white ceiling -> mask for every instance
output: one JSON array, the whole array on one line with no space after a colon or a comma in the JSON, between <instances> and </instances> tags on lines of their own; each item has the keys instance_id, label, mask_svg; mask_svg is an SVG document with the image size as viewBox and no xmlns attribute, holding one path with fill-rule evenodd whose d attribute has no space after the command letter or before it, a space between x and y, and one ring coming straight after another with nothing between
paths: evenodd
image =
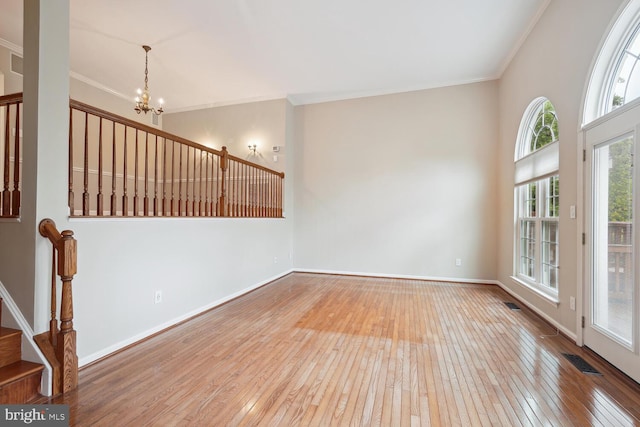
<instances>
[{"instance_id":1,"label":"white ceiling","mask_svg":"<svg viewBox=\"0 0 640 427\"><path fill-rule=\"evenodd\" d=\"M70 66L73 76L96 84L132 100L136 89L144 85L144 43L152 47L149 57L149 86L152 97L164 97L167 111L178 111L200 107L287 97L295 104L300 104L453 85L498 78L550 0L206 0L70 0ZM22 0L2 0L0 6L0 43L22 46Z\"/></svg>"}]
</instances>

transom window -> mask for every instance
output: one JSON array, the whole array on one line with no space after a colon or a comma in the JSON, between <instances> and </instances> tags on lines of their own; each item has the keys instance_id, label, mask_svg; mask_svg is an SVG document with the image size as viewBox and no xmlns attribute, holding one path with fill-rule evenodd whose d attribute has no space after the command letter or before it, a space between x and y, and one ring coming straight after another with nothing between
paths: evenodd
<instances>
[{"instance_id":1,"label":"transom window","mask_svg":"<svg viewBox=\"0 0 640 427\"><path fill-rule=\"evenodd\" d=\"M515 181L516 240L514 258L514 275L517 281L556 299L558 291L559 220L560 182L559 178L558 123L556 112L551 102L545 98L538 98L532 102L525 113L521 122L516 149L515 164L516 168Z\"/></svg>"},{"instance_id":2,"label":"transom window","mask_svg":"<svg viewBox=\"0 0 640 427\"><path fill-rule=\"evenodd\" d=\"M638 24L636 24L633 37L629 40L627 44L618 54L616 61L615 67L610 83L611 87L606 113L633 100L640 96L640 40L638 28Z\"/></svg>"},{"instance_id":3,"label":"transom window","mask_svg":"<svg viewBox=\"0 0 640 427\"><path fill-rule=\"evenodd\" d=\"M640 0L629 0L617 19L604 42L592 70L586 95L583 116L583 126L640 97Z\"/></svg>"}]
</instances>

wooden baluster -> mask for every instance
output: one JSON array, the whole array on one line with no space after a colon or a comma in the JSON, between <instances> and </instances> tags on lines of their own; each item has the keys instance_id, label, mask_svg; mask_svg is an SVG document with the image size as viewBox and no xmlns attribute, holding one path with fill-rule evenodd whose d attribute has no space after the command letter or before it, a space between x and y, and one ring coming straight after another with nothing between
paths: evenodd
<instances>
[{"instance_id":1,"label":"wooden baluster","mask_svg":"<svg viewBox=\"0 0 640 427\"><path fill-rule=\"evenodd\" d=\"M183 153L183 148L184 148L181 144L179 147L180 151L179 156L178 191L178 216L182 216L183 211L182 192L182 175Z\"/></svg>"},{"instance_id":2,"label":"wooden baluster","mask_svg":"<svg viewBox=\"0 0 640 427\"><path fill-rule=\"evenodd\" d=\"M205 162L205 181L206 179L205 188L205 216L211 216L211 214L209 208L209 157L209 153L205 152L206 157Z\"/></svg>"},{"instance_id":3,"label":"wooden baluster","mask_svg":"<svg viewBox=\"0 0 640 427\"><path fill-rule=\"evenodd\" d=\"M203 217L203 160L203 151L199 149L199 157L198 155L199 163L199 175L198 206L198 215Z\"/></svg>"},{"instance_id":4,"label":"wooden baluster","mask_svg":"<svg viewBox=\"0 0 640 427\"><path fill-rule=\"evenodd\" d=\"M279 197L278 198L279 204L278 215L281 219L282 217L282 210L284 207L282 203L283 201L283 195L282 191L283 189L282 187L283 177L280 178L278 193Z\"/></svg>"},{"instance_id":5,"label":"wooden baluster","mask_svg":"<svg viewBox=\"0 0 640 427\"><path fill-rule=\"evenodd\" d=\"M254 178L255 200L253 216L254 217L258 217L259 215L260 197L259 176L259 170L254 168Z\"/></svg>"},{"instance_id":6,"label":"wooden baluster","mask_svg":"<svg viewBox=\"0 0 640 427\"><path fill-rule=\"evenodd\" d=\"M257 217L259 199L258 194L259 193L257 171L254 167L253 169L253 198L252 211L251 216L253 217Z\"/></svg>"},{"instance_id":7,"label":"wooden baluster","mask_svg":"<svg viewBox=\"0 0 640 427\"><path fill-rule=\"evenodd\" d=\"M240 169L238 177L239 183L239 216L245 217L246 194L245 177L245 173L247 165L243 163L240 165Z\"/></svg>"},{"instance_id":8,"label":"wooden baluster","mask_svg":"<svg viewBox=\"0 0 640 427\"><path fill-rule=\"evenodd\" d=\"M172 140L172 147L171 170L171 198L170 205L171 217L175 216L175 212L174 208L175 208L174 202L175 184L174 174L175 156L175 142L176 141Z\"/></svg>"},{"instance_id":9,"label":"wooden baluster","mask_svg":"<svg viewBox=\"0 0 640 427\"><path fill-rule=\"evenodd\" d=\"M226 174L228 167L228 155L226 146L222 146L222 154L220 158L220 168L221 176L220 185L219 208L220 209L219 216L225 217L227 214L226 188L225 181Z\"/></svg>"},{"instance_id":10,"label":"wooden baluster","mask_svg":"<svg viewBox=\"0 0 640 427\"><path fill-rule=\"evenodd\" d=\"M272 180L272 176L269 172L269 174L267 174L267 217L270 218L273 216L271 212L271 209L273 205L273 193L271 190L273 184Z\"/></svg>"},{"instance_id":11,"label":"wooden baluster","mask_svg":"<svg viewBox=\"0 0 640 427\"><path fill-rule=\"evenodd\" d=\"M98 151L98 183L97 206L97 210L96 214L100 216L104 215L104 209L103 184L103 118L99 118L99 123ZM72 131L70 128L70 134Z\"/></svg>"},{"instance_id":12,"label":"wooden baluster","mask_svg":"<svg viewBox=\"0 0 640 427\"><path fill-rule=\"evenodd\" d=\"M72 216L75 214L74 209L74 203L73 180L73 134L72 130L73 128L72 123L73 111L70 106L69 121L69 125L68 164L68 203L70 214ZM7 120L7 139L8 137L8 121ZM8 111L7 114L8 117Z\"/></svg>"},{"instance_id":13,"label":"wooden baluster","mask_svg":"<svg viewBox=\"0 0 640 427\"><path fill-rule=\"evenodd\" d=\"M128 128L129 127L125 126L124 131L124 135L123 172L123 185L122 208L122 216L124 217L128 216L128 196L127 192L128 174L127 162L128 156Z\"/></svg>"},{"instance_id":14,"label":"wooden baluster","mask_svg":"<svg viewBox=\"0 0 640 427\"><path fill-rule=\"evenodd\" d=\"M89 143L88 130L89 126L88 119L89 117L87 112L85 112L84 117L84 144L83 179L83 186L82 209L82 216L89 216L89 193L88 189L89 185Z\"/></svg>"},{"instance_id":15,"label":"wooden baluster","mask_svg":"<svg viewBox=\"0 0 640 427\"><path fill-rule=\"evenodd\" d=\"M240 176L243 164L235 161L234 181L235 203L235 216L240 218L241 214L241 189L242 189L240 180Z\"/></svg>"},{"instance_id":16,"label":"wooden baluster","mask_svg":"<svg viewBox=\"0 0 640 427\"><path fill-rule=\"evenodd\" d=\"M139 213L139 135L140 131L136 129L135 140L134 166L134 187L133 210L133 215L138 217Z\"/></svg>"},{"instance_id":17,"label":"wooden baluster","mask_svg":"<svg viewBox=\"0 0 640 427\"><path fill-rule=\"evenodd\" d=\"M21 192L20 189L20 125L20 103L16 103L15 133L14 148L14 187L12 195L12 216L16 217L20 215ZM4 143L9 144L8 140Z\"/></svg>"},{"instance_id":18,"label":"wooden baluster","mask_svg":"<svg viewBox=\"0 0 640 427\"><path fill-rule=\"evenodd\" d=\"M265 217L266 215L265 206L266 208L266 195L265 188L266 180L265 173L264 171L260 171L260 197L261 201L260 206L260 217Z\"/></svg>"},{"instance_id":19,"label":"wooden baluster","mask_svg":"<svg viewBox=\"0 0 640 427\"><path fill-rule=\"evenodd\" d=\"M234 169L235 171L236 162L232 161L229 161L229 192L228 190L229 207L228 214L232 217L236 216L235 208L236 192L236 185L235 176Z\"/></svg>"},{"instance_id":20,"label":"wooden baluster","mask_svg":"<svg viewBox=\"0 0 640 427\"><path fill-rule=\"evenodd\" d=\"M244 183L246 195L245 196L245 217L250 217L251 209L251 175L252 167L249 165L247 165L245 170Z\"/></svg>"},{"instance_id":21,"label":"wooden baluster","mask_svg":"<svg viewBox=\"0 0 640 427\"><path fill-rule=\"evenodd\" d=\"M153 211L153 216L159 216L158 201L158 176L159 160L158 137L156 134L155 139L155 161L154 170L154 188Z\"/></svg>"},{"instance_id":22,"label":"wooden baluster","mask_svg":"<svg viewBox=\"0 0 640 427\"><path fill-rule=\"evenodd\" d=\"M4 217L10 216L11 212L11 193L9 189L10 175L10 130L10 104L6 105L5 124L5 139L3 167L4 183L2 195L2 206L0 210Z\"/></svg>"},{"instance_id":23,"label":"wooden baluster","mask_svg":"<svg viewBox=\"0 0 640 427\"><path fill-rule=\"evenodd\" d=\"M167 216L167 141L166 136L163 140L163 177L162 179L163 183L162 210L162 216Z\"/></svg>"},{"instance_id":24,"label":"wooden baluster","mask_svg":"<svg viewBox=\"0 0 640 427\"><path fill-rule=\"evenodd\" d=\"M233 168L233 216L240 216L239 212L240 206L239 208L240 199L239 195L240 189L240 183L238 180L238 175L239 175L238 171L240 168L240 163L236 162L232 162L234 163Z\"/></svg>"},{"instance_id":25,"label":"wooden baluster","mask_svg":"<svg viewBox=\"0 0 640 427\"><path fill-rule=\"evenodd\" d=\"M117 123L113 122L112 131L112 188L111 201L110 212L111 216L117 216L117 209L116 186L116 150L116 124Z\"/></svg>"},{"instance_id":26,"label":"wooden baluster","mask_svg":"<svg viewBox=\"0 0 640 427\"><path fill-rule=\"evenodd\" d=\"M185 185L186 199L186 207L185 205L186 212L185 216L190 216L190 209L191 205L190 200L189 180L190 170L190 147L186 145L186 181Z\"/></svg>"},{"instance_id":27,"label":"wooden baluster","mask_svg":"<svg viewBox=\"0 0 640 427\"><path fill-rule=\"evenodd\" d=\"M217 166L220 162L220 157L216 154L211 157L211 211L213 212L212 216L218 216L220 215L218 207L219 200L218 199L218 189L220 170ZM215 171L215 180L213 177Z\"/></svg>"},{"instance_id":28,"label":"wooden baluster","mask_svg":"<svg viewBox=\"0 0 640 427\"><path fill-rule=\"evenodd\" d=\"M193 154L193 174L192 195L192 216L196 216L196 205L197 207L196 198L196 173L197 175L196 168L196 157L197 151L194 147Z\"/></svg>"},{"instance_id":29,"label":"wooden baluster","mask_svg":"<svg viewBox=\"0 0 640 427\"><path fill-rule=\"evenodd\" d=\"M265 217L270 217L270 208L271 206L270 201L271 203L270 180L271 178L269 173L265 171L265 179L264 188L265 198L264 207Z\"/></svg>"},{"instance_id":30,"label":"wooden baluster","mask_svg":"<svg viewBox=\"0 0 640 427\"><path fill-rule=\"evenodd\" d=\"M272 177L272 191L273 195L272 200L272 217L277 217L277 206L278 200L277 189L278 179L277 175L273 174Z\"/></svg>"},{"instance_id":31,"label":"wooden baluster","mask_svg":"<svg viewBox=\"0 0 640 427\"><path fill-rule=\"evenodd\" d=\"M263 171L259 170L258 172L259 178L259 205L258 216L263 218L264 214L263 210L264 208L264 175Z\"/></svg>"},{"instance_id":32,"label":"wooden baluster","mask_svg":"<svg viewBox=\"0 0 640 427\"><path fill-rule=\"evenodd\" d=\"M260 196L259 213L259 217L264 217L265 215L265 207L266 203L265 201L266 197L265 190L265 172L261 170L259 170L259 184Z\"/></svg>"},{"instance_id":33,"label":"wooden baluster","mask_svg":"<svg viewBox=\"0 0 640 427\"><path fill-rule=\"evenodd\" d=\"M56 278L56 248L54 243L52 243L52 259L51 282L51 293L50 316L50 321L49 340L55 348L56 345L58 330L56 315L57 307L57 301Z\"/></svg>"},{"instance_id":34,"label":"wooden baluster","mask_svg":"<svg viewBox=\"0 0 640 427\"><path fill-rule=\"evenodd\" d=\"M149 159L148 155L149 141L149 136L148 132L145 132L145 144L144 167L144 187L143 210L143 215L146 217L149 213L149 208L148 187L148 167Z\"/></svg>"}]
</instances>

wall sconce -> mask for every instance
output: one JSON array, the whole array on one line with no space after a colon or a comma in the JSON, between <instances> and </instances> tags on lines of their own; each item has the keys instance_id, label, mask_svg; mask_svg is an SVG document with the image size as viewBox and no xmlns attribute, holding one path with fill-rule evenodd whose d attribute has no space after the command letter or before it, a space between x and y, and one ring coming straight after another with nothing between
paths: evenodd
<instances>
[{"instance_id":1,"label":"wall sconce","mask_svg":"<svg viewBox=\"0 0 640 427\"><path fill-rule=\"evenodd\" d=\"M257 154L256 149L257 151L257 145L255 144L249 144L248 147L250 151L253 155L255 155Z\"/></svg>"}]
</instances>

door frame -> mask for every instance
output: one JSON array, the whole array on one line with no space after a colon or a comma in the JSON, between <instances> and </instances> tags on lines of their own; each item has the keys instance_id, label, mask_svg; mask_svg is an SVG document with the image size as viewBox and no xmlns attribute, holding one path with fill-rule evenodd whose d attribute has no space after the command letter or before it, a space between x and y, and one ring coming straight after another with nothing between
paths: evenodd
<instances>
[{"instance_id":1,"label":"door frame","mask_svg":"<svg viewBox=\"0 0 640 427\"><path fill-rule=\"evenodd\" d=\"M636 100L606 115L583 127L579 132L578 138L582 143L577 146L583 159L577 170L581 179L578 180L578 191L582 193L582 197L578 197L578 201L581 205L579 212L585 212L579 219L577 229L582 231L579 235L578 253L583 253L578 259L578 278L583 285L577 287L576 327L576 344L585 347L588 343L585 331L589 326L592 314L591 308L593 271L592 272L593 217L590 204L593 190L593 148L608 141L612 141L630 134L634 135L634 159L640 159L640 101ZM640 167L636 160L634 164L634 218L638 218L634 223L634 249L635 285L633 301L634 309L640 307L640 292L637 284L640 278L640 220L636 215L640 215ZM632 355L618 357L620 359L640 358L640 318L636 318L633 325L633 351L626 351ZM640 381L640 370L632 375L636 381ZM594 139L598 141L589 146L587 139ZM614 127L614 131L604 128L607 124ZM626 121L634 122L625 124ZM608 360L614 365L614 361ZM583 244L583 234L585 238Z\"/></svg>"}]
</instances>

